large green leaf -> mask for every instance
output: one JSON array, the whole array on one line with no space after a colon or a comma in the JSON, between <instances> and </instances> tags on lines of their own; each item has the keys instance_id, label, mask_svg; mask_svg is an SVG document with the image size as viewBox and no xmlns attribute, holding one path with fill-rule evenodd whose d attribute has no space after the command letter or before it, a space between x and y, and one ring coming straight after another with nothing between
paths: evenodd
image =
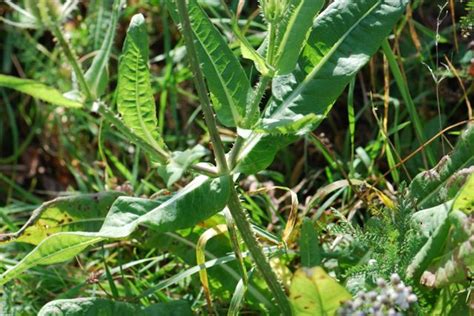
<instances>
[{"instance_id":1,"label":"large green leaf","mask_svg":"<svg viewBox=\"0 0 474 316\"><path fill-rule=\"evenodd\" d=\"M81 316L92 315L109 316L132 315L149 316L156 315L184 316L193 314L187 301L177 301L166 303L153 304L153 305L146 307L140 305L100 298L77 298L75 299L64 299L52 301L47 304L39 311L38 316Z\"/></svg>"},{"instance_id":2,"label":"large green leaf","mask_svg":"<svg viewBox=\"0 0 474 316\"><path fill-rule=\"evenodd\" d=\"M89 246L110 239L126 238L140 225L145 225L159 232L167 232L192 227L223 209L227 203L231 183L229 178L225 176L213 179L201 175L169 199L162 203L160 201L128 197L120 197L113 204L99 232L63 232L54 234L44 240L18 263L3 273L0 277L0 285L10 280L26 270L37 265L44 265L62 262L70 259L84 250Z\"/></svg>"},{"instance_id":3,"label":"large green leaf","mask_svg":"<svg viewBox=\"0 0 474 316\"><path fill-rule=\"evenodd\" d=\"M442 158L438 165L433 169L420 173L415 177L410 185L410 194L416 201L419 208L426 208L443 203L453 198L457 194L464 183L467 176L472 173L474 164L474 126L469 126L462 134L456 146L451 154Z\"/></svg>"},{"instance_id":4,"label":"large green leaf","mask_svg":"<svg viewBox=\"0 0 474 316\"><path fill-rule=\"evenodd\" d=\"M145 22L143 15L139 14L132 17L128 30L119 64L119 71L117 91L117 103L119 111L125 124L139 136L150 144L156 147L162 147L163 143L157 129L157 121L155 103L151 87L149 70L148 65L149 50L148 45L148 39Z\"/></svg>"},{"instance_id":5,"label":"large green leaf","mask_svg":"<svg viewBox=\"0 0 474 316\"><path fill-rule=\"evenodd\" d=\"M281 75L287 74L293 71L296 65L297 61L315 17L322 8L324 4L324 0L290 0L290 15L287 22L282 24L279 31L282 33L281 40L278 46L276 55L277 57L276 69L278 74Z\"/></svg>"},{"instance_id":6,"label":"large green leaf","mask_svg":"<svg viewBox=\"0 0 474 316\"><path fill-rule=\"evenodd\" d=\"M345 87L360 69L376 51L404 11L408 0L362 0L358 1L342 0L336 0L323 11L316 19L306 44L299 58L297 68L293 73L275 78L273 82L272 99L258 130L265 130L270 133L285 132L291 133L295 123L308 121L308 115L312 115L315 120L310 127L314 129L326 115ZM259 142L267 142L268 136L259 133L255 133L248 138L244 147L245 154L239 156L238 161L246 159L246 155L256 152L274 157L280 146L269 147ZM304 124L300 128L309 129Z\"/></svg>"},{"instance_id":7,"label":"large green leaf","mask_svg":"<svg viewBox=\"0 0 474 316\"><path fill-rule=\"evenodd\" d=\"M310 269L304 268L296 271L290 287L290 299L293 309L294 315L312 315L317 316L334 315L341 304L343 302L352 298L348 291L335 280L328 275L321 267L316 267Z\"/></svg>"},{"instance_id":8,"label":"large green leaf","mask_svg":"<svg viewBox=\"0 0 474 316\"><path fill-rule=\"evenodd\" d=\"M5 75L0 74L0 87L10 88L29 95L42 101L50 103L54 105L62 106L72 108L81 108L82 104L73 100L69 99L65 97L56 89L39 82L33 80L17 78L17 77Z\"/></svg>"},{"instance_id":9,"label":"large green leaf","mask_svg":"<svg viewBox=\"0 0 474 316\"><path fill-rule=\"evenodd\" d=\"M425 283L441 284L446 285L445 281L458 274L458 268L464 265L464 260L472 257L472 241L469 240L472 234L473 229L472 225L474 209L474 175L471 175L454 200L445 203L438 206L417 212L412 217L414 228L418 230L425 241L420 249L413 259L407 269L407 275L416 279L420 277L425 270L430 266L435 266L438 274L433 275L433 281L425 281ZM436 277L441 277L443 281L436 280Z\"/></svg>"},{"instance_id":10,"label":"large green leaf","mask_svg":"<svg viewBox=\"0 0 474 316\"><path fill-rule=\"evenodd\" d=\"M278 77L273 81L273 100L262 122L262 126L271 130L288 124L309 114L325 115L350 81L377 50L403 12L409 0L363 0L359 1L343 0L338 0L333 3L317 17L310 35L299 59L297 69L291 74Z\"/></svg>"},{"instance_id":11,"label":"large green leaf","mask_svg":"<svg viewBox=\"0 0 474 316\"><path fill-rule=\"evenodd\" d=\"M117 24L121 9L123 0L114 0L111 17L110 15L109 20L104 38L102 40L102 44L97 54L94 58L90 67L85 74L85 77L88 84L95 97L100 97L104 92L107 86L108 80L107 67L115 36ZM99 19L95 27L100 30L99 26L103 23L102 20L105 10L101 6L97 6L101 9L98 15Z\"/></svg>"},{"instance_id":12,"label":"large green leaf","mask_svg":"<svg viewBox=\"0 0 474 316\"><path fill-rule=\"evenodd\" d=\"M202 70L208 85L219 121L228 127L239 126L245 116L248 97L252 90L248 79L243 69L238 60L228 46L220 32L216 29L206 14L199 5L196 0L190 0L188 6L188 11L199 61L202 66ZM168 0L170 11L175 12L174 3L170 0ZM174 14L176 20L176 14Z\"/></svg>"},{"instance_id":13,"label":"large green leaf","mask_svg":"<svg viewBox=\"0 0 474 316\"><path fill-rule=\"evenodd\" d=\"M27 222L15 233L0 234L0 243L16 241L30 243L36 245L54 233L72 231L82 231L93 232L99 230L109 209L113 203L121 193L119 192L102 192L104 193L79 195L67 197L61 197L45 203L35 210Z\"/></svg>"}]
</instances>

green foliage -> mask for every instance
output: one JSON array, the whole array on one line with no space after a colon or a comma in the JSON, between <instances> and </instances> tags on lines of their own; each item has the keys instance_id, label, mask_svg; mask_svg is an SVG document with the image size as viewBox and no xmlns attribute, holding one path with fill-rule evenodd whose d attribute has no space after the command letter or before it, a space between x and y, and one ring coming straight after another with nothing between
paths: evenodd
<instances>
[{"instance_id":1,"label":"green foliage","mask_svg":"<svg viewBox=\"0 0 474 316\"><path fill-rule=\"evenodd\" d=\"M107 67L115 36L117 24L123 0L115 0L112 9L112 13L109 19L110 23L107 25L106 32L98 53L94 58L90 67L85 74L85 77L94 96L99 98L104 92L108 83L108 78ZM104 11L107 11L100 6L99 18L101 18ZM97 27L100 33L100 23L97 23Z\"/></svg>"},{"instance_id":2,"label":"green foliage","mask_svg":"<svg viewBox=\"0 0 474 316\"><path fill-rule=\"evenodd\" d=\"M332 278L320 267L315 267L310 269L301 269L296 271L291 284L290 293L290 297L292 304L294 315L334 315L337 310L343 301L348 300L352 297L342 285Z\"/></svg>"},{"instance_id":3,"label":"green foliage","mask_svg":"<svg viewBox=\"0 0 474 316\"><path fill-rule=\"evenodd\" d=\"M366 64L371 56L375 53L393 26L404 11L407 1L397 0L378 1L374 0L355 2L340 0L333 3L318 16L311 31L307 41L299 58L297 68L290 74L276 77L272 84L272 98L270 104L265 112L257 130L264 130L269 133L281 133L285 134L293 132L295 124L299 125L300 130L311 130L317 127L322 118L326 116L335 101L360 68ZM247 155L261 156L263 152L268 158L275 155L281 147L277 146L268 147L266 144L268 140L262 133L255 133L247 139L242 153L238 156L238 161L245 160L250 160ZM365 34L370 27L372 36L366 39ZM256 172L262 169L253 168L249 171ZM270 163L260 164L265 168ZM301 122L309 123L305 124L301 126ZM248 168L239 168L240 171ZM364 41L359 40L364 37Z\"/></svg>"},{"instance_id":4,"label":"green foliage","mask_svg":"<svg viewBox=\"0 0 474 316\"><path fill-rule=\"evenodd\" d=\"M192 227L223 209L227 202L230 182L227 177L212 179L202 176L197 178L178 193L163 203L159 201L126 197L118 198L112 205L104 221L102 226L98 232L62 232L54 234L44 240L18 263L3 273L0 277L0 284L4 284L26 270L38 265L47 265L66 261L70 259L92 245L108 239L115 239L126 238L141 225L145 225L159 232L167 232Z\"/></svg>"},{"instance_id":5,"label":"green foliage","mask_svg":"<svg viewBox=\"0 0 474 316\"><path fill-rule=\"evenodd\" d=\"M474 126L470 126L464 131L452 153L448 156L443 157L436 167L421 173L415 177L410 185L410 191L412 196L417 202L418 208L426 208L438 205L454 198L464 183L466 178L472 171L472 167L474 164Z\"/></svg>"},{"instance_id":6,"label":"green foliage","mask_svg":"<svg viewBox=\"0 0 474 316\"><path fill-rule=\"evenodd\" d=\"M462 16L461 19L461 27L465 36L468 37L471 33L474 27L474 0L468 0L465 5L466 13L466 15Z\"/></svg>"},{"instance_id":7,"label":"green foliage","mask_svg":"<svg viewBox=\"0 0 474 316\"><path fill-rule=\"evenodd\" d=\"M151 315L171 315L181 316L192 315L192 313L188 303L184 301L177 301L166 303L153 304L145 308L139 305L99 298L78 298L76 299L68 299L52 301L43 307L38 314L40 316L53 316L66 315L71 316L94 315L108 316L125 315L138 315L142 316Z\"/></svg>"},{"instance_id":8,"label":"green foliage","mask_svg":"<svg viewBox=\"0 0 474 316\"><path fill-rule=\"evenodd\" d=\"M279 150L284 148L296 140L298 136L286 135L267 135L263 136L261 134L253 138L253 142L248 141L245 147L241 152L238 159L238 163L235 169L236 172L240 172L246 174L253 174L268 167L273 161Z\"/></svg>"},{"instance_id":9,"label":"green foliage","mask_svg":"<svg viewBox=\"0 0 474 316\"><path fill-rule=\"evenodd\" d=\"M80 231L94 232L99 230L106 214L112 203L122 194L118 192L105 192L96 194L89 194L59 198L45 203L35 210L33 212L30 218L21 229L14 233L0 234L0 243L5 242L24 242L36 245L54 233Z\"/></svg>"},{"instance_id":10,"label":"green foliage","mask_svg":"<svg viewBox=\"0 0 474 316\"><path fill-rule=\"evenodd\" d=\"M338 254L341 258L342 266L345 270L346 282L353 293L368 288L375 283L377 278L388 279L393 272L397 271L402 279L406 279L404 271L422 245L422 238L417 230L413 230L412 217L415 211L413 202L409 198L406 189L398 198L398 204L395 210L384 209L378 216L373 216L367 220L364 228L354 227L346 223L341 226L342 232L351 236L352 243L346 248L340 249Z\"/></svg>"},{"instance_id":11,"label":"green foliage","mask_svg":"<svg viewBox=\"0 0 474 316\"><path fill-rule=\"evenodd\" d=\"M229 127L240 126L245 117L247 103L250 98L252 90L248 79L242 67L236 57L228 46L223 37L213 25L206 14L198 4L196 0L191 0L189 3L189 16L193 32L195 44L202 70L207 82L213 101L217 116L221 123ZM169 7L174 11L174 6L172 1L168 0ZM178 21L177 16L174 20Z\"/></svg>"},{"instance_id":12,"label":"green foliage","mask_svg":"<svg viewBox=\"0 0 474 316\"><path fill-rule=\"evenodd\" d=\"M279 75L284 75L293 71L296 65L299 56L304 44L306 43L307 36L313 24L313 20L324 5L324 0L291 0L289 6L289 17L287 23L280 23L279 30L281 40L278 44L276 55L276 67Z\"/></svg>"},{"instance_id":13,"label":"green foliage","mask_svg":"<svg viewBox=\"0 0 474 316\"><path fill-rule=\"evenodd\" d=\"M119 74L117 90L117 106L125 124L135 132L140 137L151 145L159 148L164 146L162 139L158 132L155 103L151 87L148 65L149 54L148 39L145 21L143 15L139 14L133 17L130 23L119 64Z\"/></svg>"},{"instance_id":14,"label":"green foliage","mask_svg":"<svg viewBox=\"0 0 474 316\"><path fill-rule=\"evenodd\" d=\"M280 126L284 126L307 114L326 115L333 103L360 68L367 63L371 55L375 53L389 32L391 28L404 11L407 1L397 0L380 1L376 0L368 0L356 2L341 0L333 3L317 17L310 35L298 61L298 69L289 75L277 77L273 83L273 100L265 114L262 123L263 128L272 130ZM367 28L372 29L370 38L364 38ZM363 36L365 41L360 40Z\"/></svg>"},{"instance_id":15,"label":"green foliage","mask_svg":"<svg viewBox=\"0 0 474 316\"><path fill-rule=\"evenodd\" d=\"M301 263L303 267L311 268L312 267L319 266L321 263L321 250L319 244L318 236L310 220L305 219L302 226L301 230L300 241L300 249Z\"/></svg>"},{"instance_id":16,"label":"green foliage","mask_svg":"<svg viewBox=\"0 0 474 316\"><path fill-rule=\"evenodd\" d=\"M3 87L16 90L29 95L40 100L50 103L54 105L67 107L70 108L81 108L82 104L76 101L74 101L63 96L58 90L36 81L27 79L22 79L15 77L0 74L0 87Z\"/></svg>"},{"instance_id":17,"label":"green foliage","mask_svg":"<svg viewBox=\"0 0 474 316\"><path fill-rule=\"evenodd\" d=\"M473 270L471 265L467 264L472 256L472 240L469 240L472 235L472 219L474 200L474 195L472 189L474 182L474 176L470 176L468 181L453 201L448 202L433 208L421 211L414 215L414 221L421 226L425 237L425 242L407 269L407 274L415 279L419 279L423 272L427 274L422 277L422 283L428 284L439 287L447 285L454 282L467 280L469 272ZM438 266L434 275L430 272L426 272L429 266L435 264ZM465 205L469 205L468 210Z\"/></svg>"},{"instance_id":18,"label":"green foliage","mask_svg":"<svg viewBox=\"0 0 474 316\"><path fill-rule=\"evenodd\" d=\"M201 158L207 155L208 151L202 145L197 145L190 149L183 151L177 151L173 152L170 159L166 165L160 166L158 168L158 172L162 178L166 181L166 185L169 187L181 178L183 174L190 166Z\"/></svg>"},{"instance_id":19,"label":"green foliage","mask_svg":"<svg viewBox=\"0 0 474 316\"><path fill-rule=\"evenodd\" d=\"M0 209L2 258L0 309L7 314L35 314L47 300L39 315L130 314L192 314L191 307L177 297L192 301L192 310L201 312L207 302L209 313L273 314L277 308L285 315L330 315L360 290L373 291L378 278L398 273L417 295L415 311L421 314L464 314L474 258L472 211L474 207L473 126L467 128L450 156L443 158L438 166L415 177L407 190L401 183L419 170L418 155L402 170L394 169L413 148L413 136L425 142L424 129L438 131L431 91L409 94L424 88L423 81L412 88L406 78L427 64L436 80L439 123L452 121L453 117L441 112L452 105L442 93L438 57L432 58L433 45L451 40L446 30L429 30L411 17L397 25L409 0L334 0L318 15L326 1L320 0L260 1L262 15L245 16L255 9L248 1L232 1L230 8L224 2L191 0L139 1L124 7L121 0L87 2L87 15L60 25L76 6L77 1L24 1L26 10L8 0L11 9L2 20L13 26L31 27L34 31L10 33L2 43L5 51L2 68L30 78L40 78L85 99L70 100L55 89L35 81L0 74L0 87L13 89L58 106L82 109L74 113L41 108L0 91L1 112L0 147L9 153L0 169L0 198L12 205ZM335 113L321 129L330 136L308 135L321 125L349 82L349 134L340 125L346 113ZM59 198L42 204L32 192L48 195L57 190L49 178L56 171L69 192L77 188L83 194ZM196 242L218 224L227 229L200 251L200 262L196 261ZM299 242L277 237L302 223ZM284 185L292 188L290 216L285 216L289 197L271 191ZM115 39L125 39L116 72L113 66ZM384 65L376 57L368 70L356 76L383 44ZM435 164L437 143L425 145L431 167ZM471 55L451 54L453 64L468 65ZM184 49L174 28L168 26L168 14L174 19L184 39ZM210 284L200 284L196 274L207 268ZM194 78L200 104L185 81ZM283 153L275 170L261 172L273 163L279 151ZM79 255L93 245L94 249L70 264L58 265ZM311 194L317 190L307 205L298 205L298 198ZM306 137L304 145L283 150L302 136ZM392 50L387 37L393 30L397 48ZM131 21L127 31L118 25L121 17ZM405 40L408 30L419 56ZM374 136L365 148L359 141ZM216 161L207 162L211 147ZM255 192L269 192L257 197L243 192ZM360 135L354 126L363 119ZM36 206L19 203L18 199L34 202ZM24 40L20 46L13 38L18 35ZM253 61L240 63L238 47L243 58ZM413 11L425 7L414 1ZM377 116L383 103L383 119ZM189 56L190 69L182 59ZM83 74L83 64L92 66ZM18 141L27 130L27 140ZM459 113L458 103L451 112ZM159 110L154 99L159 96Z\"/></svg>"}]
</instances>

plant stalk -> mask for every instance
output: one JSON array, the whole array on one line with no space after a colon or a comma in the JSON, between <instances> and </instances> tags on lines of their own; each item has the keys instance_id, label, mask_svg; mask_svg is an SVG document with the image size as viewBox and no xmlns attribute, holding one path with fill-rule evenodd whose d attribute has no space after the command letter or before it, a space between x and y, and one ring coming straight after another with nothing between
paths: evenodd
<instances>
[{"instance_id":1,"label":"plant stalk","mask_svg":"<svg viewBox=\"0 0 474 316\"><path fill-rule=\"evenodd\" d=\"M194 77L196 87L200 100L205 119L213 146L217 166L220 172L228 175L231 187L231 195L228 204L228 208L243 239L253 258L258 269L264 278L276 300L279 307L284 315L291 315L291 309L283 289L266 258L253 233L244 211L241 206L226 159L224 147L217 129L217 123L211 105L203 75L200 68L193 40L193 34L186 4L186 0L177 0L177 7L181 21L183 34L190 64ZM234 249L236 252L240 249Z\"/></svg>"},{"instance_id":2,"label":"plant stalk","mask_svg":"<svg viewBox=\"0 0 474 316\"><path fill-rule=\"evenodd\" d=\"M194 75L194 80L196 88L201 104L203 113L213 146L217 166L220 172L228 175L229 171L226 160L224 147L218 132L216 119L212 110L203 75L201 71L197 57L197 55L193 40L193 36L185 0L178 0L177 3L178 12L180 16L185 43L191 68Z\"/></svg>"},{"instance_id":3,"label":"plant stalk","mask_svg":"<svg viewBox=\"0 0 474 316\"><path fill-rule=\"evenodd\" d=\"M262 250L251 228L250 224L242 207L236 189L232 187L228 204L229 209L239 230L241 237L246 245L259 271L265 280L277 303L283 315L290 315L292 314L290 306L282 285L279 281Z\"/></svg>"}]
</instances>

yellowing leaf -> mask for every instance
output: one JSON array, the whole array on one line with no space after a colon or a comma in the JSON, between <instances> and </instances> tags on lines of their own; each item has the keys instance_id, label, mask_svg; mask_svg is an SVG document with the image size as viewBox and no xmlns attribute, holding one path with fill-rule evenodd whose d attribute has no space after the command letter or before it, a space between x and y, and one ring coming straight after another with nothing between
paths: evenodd
<instances>
[{"instance_id":1,"label":"yellowing leaf","mask_svg":"<svg viewBox=\"0 0 474 316\"><path fill-rule=\"evenodd\" d=\"M321 267L316 267L310 269L304 268L297 270L293 279L290 290L290 299L293 309L294 315L310 315L317 316L334 315L341 303L352 298L349 292L335 280L328 275Z\"/></svg>"}]
</instances>

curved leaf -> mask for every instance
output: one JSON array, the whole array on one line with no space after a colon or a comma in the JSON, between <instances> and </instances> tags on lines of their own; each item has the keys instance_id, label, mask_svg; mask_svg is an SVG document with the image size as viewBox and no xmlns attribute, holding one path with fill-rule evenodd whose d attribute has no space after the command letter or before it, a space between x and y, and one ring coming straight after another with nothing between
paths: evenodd
<instances>
[{"instance_id":1,"label":"curved leaf","mask_svg":"<svg viewBox=\"0 0 474 316\"><path fill-rule=\"evenodd\" d=\"M272 135L254 134L253 138L248 139L245 148L240 152L237 165L235 171L239 173L249 174L253 174L268 167L273 161L278 151L295 141L299 137L291 135Z\"/></svg>"},{"instance_id":2,"label":"curved leaf","mask_svg":"<svg viewBox=\"0 0 474 316\"><path fill-rule=\"evenodd\" d=\"M118 196L123 195L119 192L106 192L95 194L88 194L66 197L61 197L45 203L34 211L29 219L20 230L14 233L0 234L0 243L16 241L30 243L36 245L46 238L54 233L72 231L87 231L91 232L99 230L109 209Z\"/></svg>"},{"instance_id":3,"label":"curved leaf","mask_svg":"<svg viewBox=\"0 0 474 316\"><path fill-rule=\"evenodd\" d=\"M462 133L456 146L451 154L442 158L438 165L432 169L418 174L413 180L410 185L410 194L416 201L419 208L426 208L446 202L448 200L453 199L463 185L467 176L473 172L474 160L474 125L469 127Z\"/></svg>"},{"instance_id":4,"label":"curved leaf","mask_svg":"<svg viewBox=\"0 0 474 316\"><path fill-rule=\"evenodd\" d=\"M171 187L171 185L180 179L185 171L195 162L199 159L205 156L208 152L206 148L199 144L191 148L184 151L174 151L166 165L162 165L158 167L158 172L161 177L165 180L167 187Z\"/></svg>"},{"instance_id":5,"label":"curved leaf","mask_svg":"<svg viewBox=\"0 0 474 316\"><path fill-rule=\"evenodd\" d=\"M277 61L276 68L279 75L287 74L293 71L310 29L313 23L313 20L317 14L322 8L324 4L324 0L292 0L290 3L290 16L287 23L282 23L280 30L283 34L277 50Z\"/></svg>"},{"instance_id":6,"label":"curved leaf","mask_svg":"<svg viewBox=\"0 0 474 316\"><path fill-rule=\"evenodd\" d=\"M69 99L64 96L57 90L42 83L33 80L17 78L17 77L0 74L0 87L10 88L29 95L42 101L50 103L54 105L67 107L72 108L81 108L83 105L80 103L73 100Z\"/></svg>"},{"instance_id":7,"label":"curved leaf","mask_svg":"<svg viewBox=\"0 0 474 316\"><path fill-rule=\"evenodd\" d=\"M18 263L3 273L0 277L0 285L7 282L24 271L38 265L44 265L62 262L70 259L84 250L89 246L108 239L114 239L125 238L135 231L139 225L146 225L160 232L167 232L192 227L223 209L227 203L231 183L229 178L225 176L213 179L201 175L172 197L163 203L159 201L128 197L120 197L113 204L99 232L63 232L52 235L44 240Z\"/></svg>"},{"instance_id":8,"label":"curved leaf","mask_svg":"<svg viewBox=\"0 0 474 316\"><path fill-rule=\"evenodd\" d=\"M277 77L273 80L272 99L269 107L260 123L259 129L272 133L280 131L293 131L296 122L305 122L310 114L317 119L311 129L316 128L321 119L325 117L330 109L345 87L360 69L376 51L393 26L404 11L408 0L363 0L359 1L341 0L336 0L317 17L307 42L298 60L298 67L293 73ZM238 162L248 160L247 155L257 156L263 152L269 157L274 157L281 146L268 146L264 144L273 136L266 136L255 133L245 143L243 153L238 158ZM267 167L272 161L264 163ZM254 172L262 169L252 168ZM371 37L366 37L369 30ZM308 129L303 124L301 128Z\"/></svg>"},{"instance_id":9,"label":"curved leaf","mask_svg":"<svg viewBox=\"0 0 474 316\"><path fill-rule=\"evenodd\" d=\"M190 20L192 29L195 36L195 44L200 64L201 63L203 73L207 81L218 119L224 125L230 127L238 126L243 120L245 116L248 97L252 90L248 79L241 65L236 57L230 49L221 34L212 23L209 18L199 5L196 0L190 0L188 6ZM173 2L168 0L170 11L175 12ZM176 22L178 17L174 13Z\"/></svg>"},{"instance_id":10,"label":"curved leaf","mask_svg":"<svg viewBox=\"0 0 474 316\"><path fill-rule=\"evenodd\" d=\"M100 97L105 91L108 81L107 66L112 48L116 30L117 24L121 9L123 0L114 0L112 11L104 38L102 40L102 44L98 53L94 58L90 67L85 74L85 78L92 92L94 93L95 97ZM96 23L91 24L98 29L95 30L100 31L101 21L102 16L107 12L102 6L99 6L99 21L97 21L97 26Z\"/></svg>"},{"instance_id":11,"label":"curved leaf","mask_svg":"<svg viewBox=\"0 0 474 316\"><path fill-rule=\"evenodd\" d=\"M47 304L39 311L38 316L60 316L64 315L73 316L94 315L107 316L130 315L138 315L143 316L150 315L161 315L180 316L193 315L189 305L186 301L174 301L167 303L154 304L150 306L146 307L140 305L100 298L77 298L75 299L64 299L52 301Z\"/></svg>"},{"instance_id":12,"label":"curved leaf","mask_svg":"<svg viewBox=\"0 0 474 316\"><path fill-rule=\"evenodd\" d=\"M317 17L312 30L298 62L298 68L292 74L278 77L273 81L273 100L262 122L263 128L274 128L300 118L307 114L326 115L345 87L355 75L369 60L379 47L405 9L408 0L363 0L359 1L343 0L338 0L333 3ZM370 36L366 35L370 30Z\"/></svg>"},{"instance_id":13,"label":"curved leaf","mask_svg":"<svg viewBox=\"0 0 474 316\"><path fill-rule=\"evenodd\" d=\"M438 263L439 272L446 280L451 273L453 275L457 273L456 258L452 259L450 257L456 255L460 262L460 266L464 259L472 257L472 241L467 240L472 234L473 229L472 224L472 216L474 209L474 175L471 175L454 200L445 203L435 207L417 212L412 217L413 223L416 229L420 231L421 235L425 238L425 242L413 259L407 269L407 276L418 278L429 266L435 264L441 256L442 263ZM428 284L432 283L437 284L437 280L429 281L423 281ZM424 279L428 279L425 275Z\"/></svg>"},{"instance_id":14,"label":"curved leaf","mask_svg":"<svg viewBox=\"0 0 474 316\"><path fill-rule=\"evenodd\" d=\"M128 29L127 34L119 64L119 71L117 91L117 102L118 110L122 116L124 123L130 128L139 136L150 144L156 147L163 147L163 143L157 129L157 121L155 103L151 87L148 65L149 50L148 45L148 40L144 16L138 13L137 15L133 16Z\"/></svg>"}]
</instances>

